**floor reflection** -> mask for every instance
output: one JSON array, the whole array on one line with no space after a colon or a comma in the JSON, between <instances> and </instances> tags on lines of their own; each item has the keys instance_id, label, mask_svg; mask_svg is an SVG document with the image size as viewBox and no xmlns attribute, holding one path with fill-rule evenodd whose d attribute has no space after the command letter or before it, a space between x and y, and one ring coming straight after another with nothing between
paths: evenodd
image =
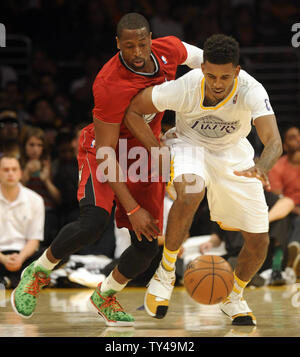
<instances>
[{"instance_id":1,"label":"floor reflection","mask_svg":"<svg viewBox=\"0 0 300 357\"><path fill-rule=\"evenodd\" d=\"M134 328L122 328L106 327L102 319L95 313L91 313L88 308L87 303L93 289L46 289L41 293L35 314L29 319L23 319L13 312L9 299L11 291L6 291L0 307L0 337L7 337L156 337L261 337L300 336L300 290L297 284L287 286L270 288L245 289L245 297L257 318L257 326L232 326L230 319L223 314L217 305L206 306L198 304L189 297L183 288L175 288L167 316L163 320L154 319L148 316L144 310L140 308L143 303L145 288L128 288L118 296L121 304L125 310L135 316L136 323Z\"/></svg>"}]
</instances>

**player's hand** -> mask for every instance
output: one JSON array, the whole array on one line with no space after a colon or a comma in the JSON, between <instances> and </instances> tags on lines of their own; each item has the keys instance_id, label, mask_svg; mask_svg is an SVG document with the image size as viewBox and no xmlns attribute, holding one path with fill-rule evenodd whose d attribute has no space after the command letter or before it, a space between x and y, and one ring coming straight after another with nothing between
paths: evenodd
<instances>
[{"instance_id":1,"label":"player's hand","mask_svg":"<svg viewBox=\"0 0 300 357\"><path fill-rule=\"evenodd\" d=\"M41 170L41 163L40 161L36 159L33 159L29 161L28 162L26 165L25 169L29 171L30 173L35 172Z\"/></svg>"},{"instance_id":2,"label":"player's hand","mask_svg":"<svg viewBox=\"0 0 300 357\"><path fill-rule=\"evenodd\" d=\"M234 174L238 176L253 177L257 178L258 179L262 182L264 188L268 191L272 190L271 189L271 186L268 177L267 172L261 168L255 165L255 166L252 167L246 170L238 171L234 171Z\"/></svg>"},{"instance_id":3,"label":"player's hand","mask_svg":"<svg viewBox=\"0 0 300 357\"><path fill-rule=\"evenodd\" d=\"M210 251L213 247L213 243L210 241L206 241L208 242L205 242L201 244L200 243L199 249L200 253L204 255L206 252Z\"/></svg>"},{"instance_id":4,"label":"player's hand","mask_svg":"<svg viewBox=\"0 0 300 357\"><path fill-rule=\"evenodd\" d=\"M128 217L133 229L136 234L139 241L143 241L141 235L143 235L149 240L147 241L152 241L153 239L157 239L158 235L161 234L159 229L157 226L158 220L156 220L151 216L149 212L142 208L140 208L134 213Z\"/></svg>"},{"instance_id":5,"label":"player's hand","mask_svg":"<svg viewBox=\"0 0 300 357\"><path fill-rule=\"evenodd\" d=\"M43 164L43 168L40 174L40 179L44 182L50 179L50 164L49 160L44 160Z\"/></svg>"}]
</instances>

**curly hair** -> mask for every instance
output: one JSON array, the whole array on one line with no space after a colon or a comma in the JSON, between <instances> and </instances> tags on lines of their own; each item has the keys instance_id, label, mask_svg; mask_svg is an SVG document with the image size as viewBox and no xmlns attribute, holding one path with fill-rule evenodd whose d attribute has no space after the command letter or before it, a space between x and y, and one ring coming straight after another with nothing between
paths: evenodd
<instances>
[{"instance_id":1,"label":"curly hair","mask_svg":"<svg viewBox=\"0 0 300 357\"><path fill-rule=\"evenodd\" d=\"M239 44L233 37L222 34L216 34L211 36L205 41L203 49L203 56L204 62L207 61L213 64L224 64L231 63L236 67L239 63Z\"/></svg>"},{"instance_id":2,"label":"curly hair","mask_svg":"<svg viewBox=\"0 0 300 357\"><path fill-rule=\"evenodd\" d=\"M146 18L142 15L138 13L132 12L134 13L129 13L123 16L118 23L117 28L117 37L120 38L124 29L128 29L132 30L137 29L146 28L147 32L150 33L150 27L149 23Z\"/></svg>"}]
</instances>

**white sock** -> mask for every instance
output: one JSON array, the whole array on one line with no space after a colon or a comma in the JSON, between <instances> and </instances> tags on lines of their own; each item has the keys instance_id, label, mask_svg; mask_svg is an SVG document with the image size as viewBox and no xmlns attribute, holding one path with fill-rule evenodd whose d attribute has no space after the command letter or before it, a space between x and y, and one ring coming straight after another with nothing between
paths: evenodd
<instances>
[{"instance_id":1,"label":"white sock","mask_svg":"<svg viewBox=\"0 0 300 357\"><path fill-rule=\"evenodd\" d=\"M55 263L50 262L46 255L47 250L40 256L42 257L38 258L33 267L40 266L50 271L54 269L54 268L58 263L59 262Z\"/></svg>"},{"instance_id":2,"label":"white sock","mask_svg":"<svg viewBox=\"0 0 300 357\"><path fill-rule=\"evenodd\" d=\"M103 292L110 290L119 291L120 291L127 285L127 281L125 284L121 284L116 281L113 277L112 272L105 278L106 279L102 282L100 291Z\"/></svg>"}]
</instances>

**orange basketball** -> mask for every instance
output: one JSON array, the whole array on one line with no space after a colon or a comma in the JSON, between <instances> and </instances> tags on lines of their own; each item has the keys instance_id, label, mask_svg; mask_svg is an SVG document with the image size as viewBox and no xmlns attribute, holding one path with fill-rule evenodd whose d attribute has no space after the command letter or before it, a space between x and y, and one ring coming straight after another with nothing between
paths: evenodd
<instances>
[{"instance_id":1,"label":"orange basketball","mask_svg":"<svg viewBox=\"0 0 300 357\"><path fill-rule=\"evenodd\" d=\"M232 291L234 280L232 269L228 262L219 256L211 255L205 255L196 258L187 265L184 275L184 285L189 295L198 303L212 305L222 302Z\"/></svg>"}]
</instances>

